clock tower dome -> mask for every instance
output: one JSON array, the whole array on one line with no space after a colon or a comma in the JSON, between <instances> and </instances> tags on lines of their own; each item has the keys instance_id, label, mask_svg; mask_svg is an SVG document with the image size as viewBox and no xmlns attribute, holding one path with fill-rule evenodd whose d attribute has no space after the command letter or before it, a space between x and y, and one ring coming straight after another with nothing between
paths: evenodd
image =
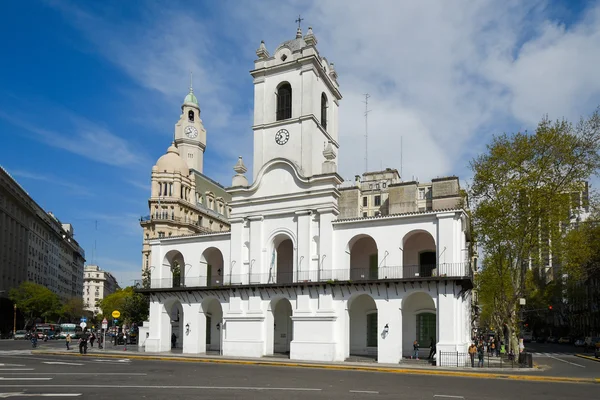
<instances>
[{"instance_id":1,"label":"clock tower dome","mask_svg":"<svg viewBox=\"0 0 600 400\"><path fill-rule=\"evenodd\" d=\"M181 107L182 113L179 120L175 126L175 143L179 151L181 158L184 159L190 169L193 169L201 173L203 172L203 157L206 146L206 131L200 117L200 109L198 101L193 92L191 80L189 92L186 96Z\"/></svg>"},{"instance_id":2,"label":"clock tower dome","mask_svg":"<svg viewBox=\"0 0 600 400\"><path fill-rule=\"evenodd\" d=\"M294 163L302 176L309 177L325 173L337 172L337 153L339 148L338 133L338 109L341 96L333 63L329 63L327 59L319 54L316 37L310 27L304 37L299 26L294 39L286 41L277 47L273 55L269 54L263 41L256 52L258 58L255 62L254 70L250 72L254 80L254 157L253 174L255 180L263 165L276 158L286 159Z\"/></svg>"}]
</instances>

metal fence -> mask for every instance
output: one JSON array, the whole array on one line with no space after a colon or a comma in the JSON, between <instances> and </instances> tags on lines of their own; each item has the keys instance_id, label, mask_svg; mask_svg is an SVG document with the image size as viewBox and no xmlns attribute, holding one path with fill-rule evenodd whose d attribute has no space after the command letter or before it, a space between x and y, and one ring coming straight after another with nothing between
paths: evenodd
<instances>
[{"instance_id":1,"label":"metal fence","mask_svg":"<svg viewBox=\"0 0 600 400\"><path fill-rule=\"evenodd\" d=\"M492 355L489 353L484 354L483 359L480 359L477 353L475 353L472 359L469 353L455 352L438 352L437 366L444 367L478 368L525 368L529 366L526 360L526 356L523 352L520 356L510 356L506 354L503 354L499 356ZM517 357L521 358L520 363Z\"/></svg>"},{"instance_id":2,"label":"metal fence","mask_svg":"<svg viewBox=\"0 0 600 400\"><path fill-rule=\"evenodd\" d=\"M447 278L461 278L473 276L470 263L443 263L445 264L428 265L382 266L378 268L355 268L297 271L281 271L271 270L267 272L252 272L241 274L213 274L209 276L170 277L161 279L140 280L135 282L136 286L142 288L211 287L262 284L284 284L318 282L334 283L339 282L357 282L373 280L383 280L396 279L405 280Z\"/></svg>"}]
</instances>

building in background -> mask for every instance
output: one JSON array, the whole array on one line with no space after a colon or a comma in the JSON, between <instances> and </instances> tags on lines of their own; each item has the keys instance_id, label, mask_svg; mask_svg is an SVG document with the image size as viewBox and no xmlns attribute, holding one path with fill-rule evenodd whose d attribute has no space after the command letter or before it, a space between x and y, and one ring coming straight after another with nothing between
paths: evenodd
<instances>
[{"instance_id":1,"label":"building in background","mask_svg":"<svg viewBox=\"0 0 600 400\"><path fill-rule=\"evenodd\" d=\"M203 175L203 157L206 146L206 131L200 118L200 106L191 86L189 92L184 99L180 118L175 126L175 139L164 155L159 158L151 173L151 196L148 201L149 215L140 218L140 224L143 228L142 275L150 268L151 251L149 240L157 238L216 232L224 232L229 230L228 214L230 210L228 204L231 198L222 185Z\"/></svg>"},{"instance_id":2,"label":"building in background","mask_svg":"<svg viewBox=\"0 0 600 400\"><path fill-rule=\"evenodd\" d=\"M23 281L31 281L47 287L59 296L62 301L72 297L81 297L83 293L83 268L86 254L75 239L73 226L62 222L50 212L44 211L6 170L0 166L0 306L2 318L0 331L12 330L13 304L7 299L10 288L18 287ZM7 312L11 314L11 319L6 316Z\"/></svg>"},{"instance_id":3,"label":"building in background","mask_svg":"<svg viewBox=\"0 0 600 400\"><path fill-rule=\"evenodd\" d=\"M96 315L104 312L97 303L120 288L114 276L110 272L102 270L98 265L87 265L84 269L84 286L83 291L84 309L92 312Z\"/></svg>"}]
</instances>

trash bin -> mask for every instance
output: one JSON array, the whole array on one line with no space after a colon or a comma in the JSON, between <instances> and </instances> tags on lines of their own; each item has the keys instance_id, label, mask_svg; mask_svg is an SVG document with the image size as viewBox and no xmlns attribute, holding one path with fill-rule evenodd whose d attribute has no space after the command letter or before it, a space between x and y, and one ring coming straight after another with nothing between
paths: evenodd
<instances>
[{"instance_id":1,"label":"trash bin","mask_svg":"<svg viewBox=\"0 0 600 400\"><path fill-rule=\"evenodd\" d=\"M531 353L524 352L519 354L519 359L518 361L520 366L526 368L533 368L533 357L532 353Z\"/></svg>"}]
</instances>

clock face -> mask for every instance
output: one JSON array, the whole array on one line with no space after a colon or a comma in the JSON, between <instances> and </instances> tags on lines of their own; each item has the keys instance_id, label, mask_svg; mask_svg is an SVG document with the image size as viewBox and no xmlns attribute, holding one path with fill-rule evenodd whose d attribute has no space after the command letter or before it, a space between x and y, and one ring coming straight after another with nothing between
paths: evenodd
<instances>
[{"instance_id":1,"label":"clock face","mask_svg":"<svg viewBox=\"0 0 600 400\"><path fill-rule=\"evenodd\" d=\"M197 137L198 135L198 130L193 126L188 126L184 129L184 134L185 132L186 136L192 139Z\"/></svg>"},{"instance_id":2,"label":"clock face","mask_svg":"<svg viewBox=\"0 0 600 400\"><path fill-rule=\"evenodd\" d=\"M289 132L285 129L281 129L276 133L275 138L276 143L280 145L284 145L289 139Z\"/></svg>"}]
</instances>

